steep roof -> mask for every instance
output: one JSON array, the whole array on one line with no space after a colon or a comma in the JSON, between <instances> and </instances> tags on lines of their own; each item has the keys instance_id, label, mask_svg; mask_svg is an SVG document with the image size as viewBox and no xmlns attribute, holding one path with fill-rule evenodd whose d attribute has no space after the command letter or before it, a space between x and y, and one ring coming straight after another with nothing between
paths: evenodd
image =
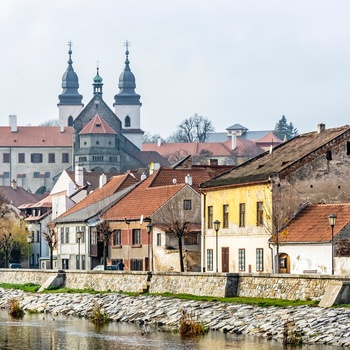
<instances>
[{"instance_id":1,"label":"steep roof","mask_svg":"<svg viewBox=\"0 0 350 350\"><path fill-rule=\"evenodd\" d=\"M100 115L96 114L87 125L85 125L79 134L116 134L116 133Z\"/></svg>"},{"instance_id":2,"label":"steep roof","mask_svg":"<svg viewBox=\"0 0 350 350\"><path fill-rule=\"evenodd\" d=\"M343 203L341 204L308 204L298 212L294 219L289 224L285 235L281 234L279 238L280 243L315 243L330 242L332 237L328 217L331 213L337 215L337 219L334 228L334 237L350 222L350 203Z\"/></svg>"},{"instance_id":3,"label":"steep roof","mask_svg":"<svg viewBox=\"0 0 350 350\"><path fill-rule=\"evenodd\" d=\"M110 196L131 186L136 184L138 181L133 175L129 174L124 174L111 177L107 183L102 187L97 189L91 193L71 208L62 214L56 221L59 222L73 214L98 202L105 199ZM91 214L95 210L91 210Z\"/></svg>"},{"instance_id":4,"label":"steep roof","mask_svg":"<svg viewBox=\"0 0 350 350\"><path fill-rule=\"evenodd\" d=\"M16 132L11 132L11 127L7 126L0 126L1 143L1 147L71 147L72 143L73 127L64 127L63 132L61 132L61 128L57 126L18 126Z\"/></svg>"},{"instance_id":5,"label":"steep roof","mask_svg":"<svg viewBox=\"0 0 350 350\"><path fill-rule=\"evenodd\" d=\"M305 133L275 147L272 153L266 152L246 162L232 170L202 184L201 185L202 188L221 186L226 186L250 183L255 182L263 182L268 181L271 174L276 173L282 174L293 166L294 169L298 168L300 161L309 156L314 152L321 149L331 141L336 140L341 140L344 135L349 136L350 126L347 125L342 127L327 129L319 133L315 132Z\"/></svg>"},{"instance_id":6,"label":"steep roof","mask_svg":"<svg viewBox=\"0 0 350 350\"><path fill-rule=\"evenodd\" d=\"M43 195L33 194L28 192L24 189L22 187L18 187L15 189L10 186L0 186L0 192L2 192L10 203L15 207L18 208L22 205L30 203L32 204L45 197L45 195Z\"/></svg>"}]
</instances>

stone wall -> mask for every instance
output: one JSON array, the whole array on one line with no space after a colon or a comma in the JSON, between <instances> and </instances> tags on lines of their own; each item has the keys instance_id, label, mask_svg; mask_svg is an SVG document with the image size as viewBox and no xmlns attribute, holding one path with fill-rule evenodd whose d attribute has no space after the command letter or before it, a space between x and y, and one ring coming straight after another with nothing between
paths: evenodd
<instances>
[{"instance_id":1,"label":"stone wall","mask_svg":"<svg viewBox=\"0 0 350 350\"><path fill-rule=\"evenodd\" d=\"M81 271L69 270L65 272L65 287L77 289L91 288L97 291L132 292L141 293L149 290L150 293L162 293L191 294L201 296L227 297L232 296L288 299L293 300L299 299L304 300L309 299L320 300L330 282L339 281L350 281L350 277L318 275L292 275L270 274L240 274L204 273L152 272L122 271ZM41 270L22 270L0 269L0 283L16 283L20 284L33 283L41 285L50 278L57 275L59 271Z\"/></svg>"},{"instance_id":2,"label":"stone wall","mask_svg":"<svg viewBox=\"0 0 350 350\"><path fill-rule=\"evenodd\" d=\"M162 293L166 292L178 294L190 294L202 296L208 296L225 297L225 295L235 295L237 291L237 284L239 276L238 274L225 274L203 273L190 273L168 272L153 272L152 275L149 291L151 293Z\"/></svg>"}]
</instances>

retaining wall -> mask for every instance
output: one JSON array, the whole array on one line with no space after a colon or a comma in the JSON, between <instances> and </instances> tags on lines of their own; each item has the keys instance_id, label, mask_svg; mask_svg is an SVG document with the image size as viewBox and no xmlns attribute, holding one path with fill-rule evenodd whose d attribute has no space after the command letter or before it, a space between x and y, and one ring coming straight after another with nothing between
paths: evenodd
<instances>
[{"instance_id":1,"label":"retaining wall","mask_svg":"<svg viewBox=\"0 0 350 350\"><path fill-rule=\"evenodd\" d=\"M304 300L309 299L320 300L324 294L330 282L339 281L350 281L350 276L304 275L260 274L208 273L148 272L110 271L84 271L66 270L65 275L65 287L79 289L91 288L98 291L133 292L139 293L147 290L152 293L167 293L190 294L202 296L213 296L217 297L234 296L272 298L277 298L293 300L299 299ZM31 283L42 285L49 277L57 275L59 271L51 270L22 270L0 269L0 283L16 283L20 284Z\"/></svg>"}]
</instances>

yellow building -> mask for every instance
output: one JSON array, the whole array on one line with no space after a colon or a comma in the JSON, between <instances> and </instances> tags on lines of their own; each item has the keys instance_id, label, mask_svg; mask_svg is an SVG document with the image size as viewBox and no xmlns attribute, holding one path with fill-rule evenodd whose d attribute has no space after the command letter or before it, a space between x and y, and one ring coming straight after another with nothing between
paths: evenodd
<instances>
[{"instance_id":1,"label":"yellow building","mask_svg":"<svg viewBox=\"0 0 350 350\"><path fill-rule=\"evenodd\" d=\"M271 236L269 223L271 200L271 192L268 182L263 182L250 185L229 186L209 188L204 190L202 197L202 214L204 218L202 222L202 263L203 271L212 272L272 272L271 253L268 241ZM219 228L214 224L219 221Z\"/></svg>"}]
</instances>

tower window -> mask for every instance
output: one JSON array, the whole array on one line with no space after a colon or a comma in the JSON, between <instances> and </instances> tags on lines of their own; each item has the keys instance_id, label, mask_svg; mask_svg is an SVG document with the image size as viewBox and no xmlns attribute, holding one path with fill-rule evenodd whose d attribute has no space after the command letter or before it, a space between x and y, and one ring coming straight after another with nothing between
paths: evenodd
<instances>
[{"instance_id":1,"label":"tower window","mask_svg":"<svg viewBox=\"0 0 350 350\"><path fill-rule=\"evenodd\" d=\"M131 121L129 116L126 116L125 119L125 127L130 127L131 125Z\"/></svg>"},{"instance_id":2,"label":"tower window","mask_svg":"<svg viewBox=\"0 0 350 350\"><path fill-rule=\"evenodd\" d=\"M327 151L326 155L326 159L328 160L332 160L332 152L331 151Z\"/></svg>"},{"instance_id":3,"label":"tower window","mask_svg":"<svg viewBox=\"0 0 350 350\"><path fill-rule=\"evenodd\" d=\"M73 126L73 118L74 117L70 116L68 118L68 126Z\"/></svg>"}]
</instances>

